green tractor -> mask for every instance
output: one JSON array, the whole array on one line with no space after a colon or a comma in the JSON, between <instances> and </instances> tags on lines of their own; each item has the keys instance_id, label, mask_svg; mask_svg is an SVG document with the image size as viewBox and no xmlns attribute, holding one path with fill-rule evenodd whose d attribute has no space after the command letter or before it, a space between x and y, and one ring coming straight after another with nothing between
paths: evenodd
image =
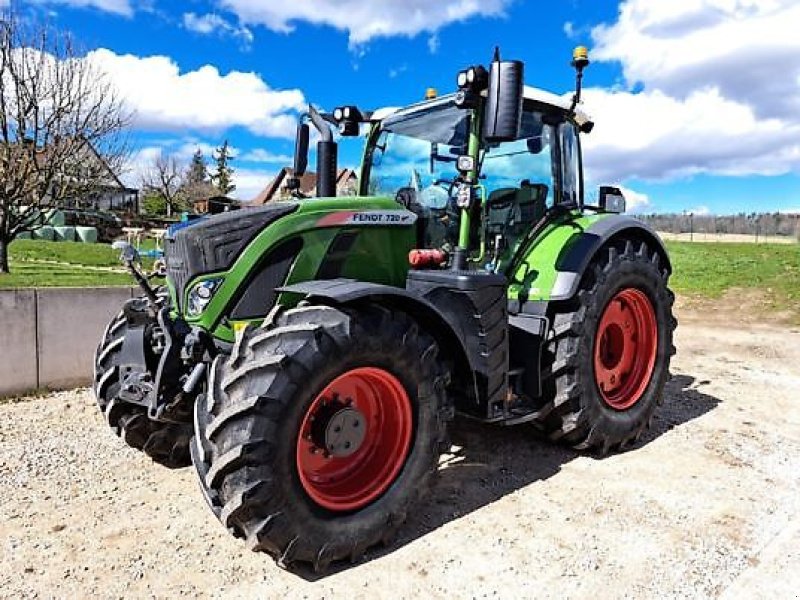
<instances>
[{"instance_id":1,"label":"green tractor","mask_svg":"<svg viewBox=\"0 0 800 600\"><path fill-rule=\"evenodd\" d=\"M495 58L488 68L476 65L458 74L458 92L405 107L369 111L346 105L328 114L310 108L299 124L292 188L295 199L201 219L169 234L165 250L165 286L153 288L129 247L123 256L143 290L109 325L97 350L94 389L106 421L128 443L167 467L195 466L206 502L226 528L253 549L267 552L285 566L303 562L322 572L333 561L358 558L373 544L390 542L414 503L430 489L454 414L501 426L526 424L553 441L601 455L637 442L660 404L674 349L670 259L658 236L644 224L623 214L626 202L617 188L601 187L594 206L584 203L581 139L594 125L578 107L587 52L579 48L573 57L579 83L571 100L523 85L523 63ZM358 197L336 197L337 152L333 127L343 136L366 136ZM308 163L309 124L320 133L317 148L318 198L303 198L298 183Z\"/></svg>"}]
</instances>

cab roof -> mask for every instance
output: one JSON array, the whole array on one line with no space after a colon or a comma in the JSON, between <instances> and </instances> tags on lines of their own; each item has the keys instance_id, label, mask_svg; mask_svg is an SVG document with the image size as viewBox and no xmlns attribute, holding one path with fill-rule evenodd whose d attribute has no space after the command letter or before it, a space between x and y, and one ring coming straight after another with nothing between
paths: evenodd
<instances>
[{"instance_id":1,"label":"cab roof","mask_svg":"<svg viewBox=\"0 0 800 600\"><path fill-rule=\"evenodd\" d=\"M371 116L371 121L376 122L381 121L391 116L409 116L423 109L427 110L438 105L446 105L454 99L455 93L442 96L432 100L428 100L405 107L387 107L376 110ZM571 106L571 98L529 86L524 86L524 98L537 104L544 108L555 108L565 113L569 111ZM592 119L578 106L575 111L575 120L581 128Z\"/></svg>"}]
</instances>

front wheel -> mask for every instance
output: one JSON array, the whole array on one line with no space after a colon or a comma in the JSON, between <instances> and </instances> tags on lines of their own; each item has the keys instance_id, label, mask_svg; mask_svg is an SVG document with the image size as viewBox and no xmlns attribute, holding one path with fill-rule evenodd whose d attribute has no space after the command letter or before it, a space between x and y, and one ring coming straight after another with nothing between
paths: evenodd
<instances>
[{"instance_id":1,"label":"front wheel","mask_svg":"<svg viewBox=\"0 0 800 600\"><path fill-rule=\"evenodd\" d=\"M224 525L253 549L269 552L284 566L305 561L321 572L332 560L355 559L375 543L388 542L404 520L410 506L427 489L437 469L440 447L446 436L446 423L453 415L445 393L446 376L438 360L438 345L406 315L371 304L352 309L312 306L274 312L260 329L248 329L238 340L229 358L217 357L212 370L208 400L195 403L196 437L191 452L207 502Z\"/></svg>"},{"instance_id":2,"label":"front wheel","mask_svg":"<svg viewBox=\"0 0 800 600\"><path fill-rule=\"evenodd\" d=\"M544 390L546 401L538 412L536 424L549 438L580 449L596 451L602 455L636 441L648 426L657 407L662 402L664 385L669 375L670 358L674 354L673 335L677 322L672 313L674 295L668 288L669 271L661 267L659 254L645 242L623 240L605 249L586 274L575 299L556 308L552 316L553 324L545 346Z\"/></svg>"}]
</instances>

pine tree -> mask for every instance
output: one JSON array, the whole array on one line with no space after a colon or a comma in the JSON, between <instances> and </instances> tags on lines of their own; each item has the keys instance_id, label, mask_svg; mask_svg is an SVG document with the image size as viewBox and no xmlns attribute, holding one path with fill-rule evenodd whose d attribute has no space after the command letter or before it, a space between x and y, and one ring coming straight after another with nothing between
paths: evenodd
<instances>
[{"instance_id":1,"label":"pine tree","mask_svg":"<svg viewBox=\"0 0 800 600\"><path fill-rule=\"evenodd\" d=\"M187 171L186 182L189 185L200 185L208 182L208 174L204 155L202 151L198 148L193 156Z\"/></svg>"},{"instance_id":2,"label":"pine tree","mask_svg":"<svg viewBox=\"0 0 800 600\"><path fill-rule=\"evenodd\" d=\"M189 165L186 169L183 176L182 193L190 207L194 207L197 202L207 200L218 193L209 176L205 158L201 150L199 148L194 154Z\"/></svg>"},{"instance_id":3,"label":"pine tree","mask_svg":"<svg viewBox=\"0 0 800 600\"><path fill-rule=\"evenodd\" d=\"M212 182L222 196L226 196L237 189L233 181L233 176L234 170L229 166L229 162L233 160L228 142L226 139L222 146L216 150L213 157L216 162L216 171L211 177Z\"/></svg>"}]
</instances>

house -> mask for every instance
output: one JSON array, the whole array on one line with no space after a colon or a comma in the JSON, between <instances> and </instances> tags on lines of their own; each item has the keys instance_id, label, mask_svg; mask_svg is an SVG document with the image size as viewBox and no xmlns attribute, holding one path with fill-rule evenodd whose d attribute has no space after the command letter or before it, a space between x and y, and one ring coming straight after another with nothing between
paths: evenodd
<instances>
[{"instance_id":1,"label":"house","mask_svg":"<svg viewBox=\"0 0 800 600\"><path fill-rule=\"evenodd\" d=\"M284 167L270 183L250 204L255 205L262 205L272 201L291 198L291 191L288 187L288 181L292 176L293 172L292 168ZM358 177L354 169L341 169L337 176L337 196L355 196L358 191ZM306 173L300 179L300 191L307 196L314 196L316 193L317 177L315 173Z\"/></svg>"},{"instance_id":2,"label":"house","mask_svg":"<svg viewBox=\"0 0 800 600\"><path fill-rule=\"evenodd\" d=\"M69 209L81 209L135 213L139 212L139 190L125 185L120 179L114 170L91 143L82 136L64 137L60 142L31 150L34 142L27 139L17 145L22 151L15 154L17 161L25 162L31 155L36 162L39 175L43 181L50 181L51 190L40 200L44 204L50 204L52 191L58 189L58 207Z\"/></svg>"},{"instance_id":3,"label":"house","mask_svg":"<svg viewBox=\"0 0 800 600\"><path fill-rule=\"evenodd\" d=\"M78 152L78 157L81 162L72 176L76 179L80 179L80 172L85 173L87 180L93 183L86 185L77 185L77 194L73 197L68 197L64 203L64 208L91 209L101 211L113 211L137 214L140 213L139 190L125 185L107 162L90 142L86 141L80 148Z\"/></svg>"}]
</instances>

